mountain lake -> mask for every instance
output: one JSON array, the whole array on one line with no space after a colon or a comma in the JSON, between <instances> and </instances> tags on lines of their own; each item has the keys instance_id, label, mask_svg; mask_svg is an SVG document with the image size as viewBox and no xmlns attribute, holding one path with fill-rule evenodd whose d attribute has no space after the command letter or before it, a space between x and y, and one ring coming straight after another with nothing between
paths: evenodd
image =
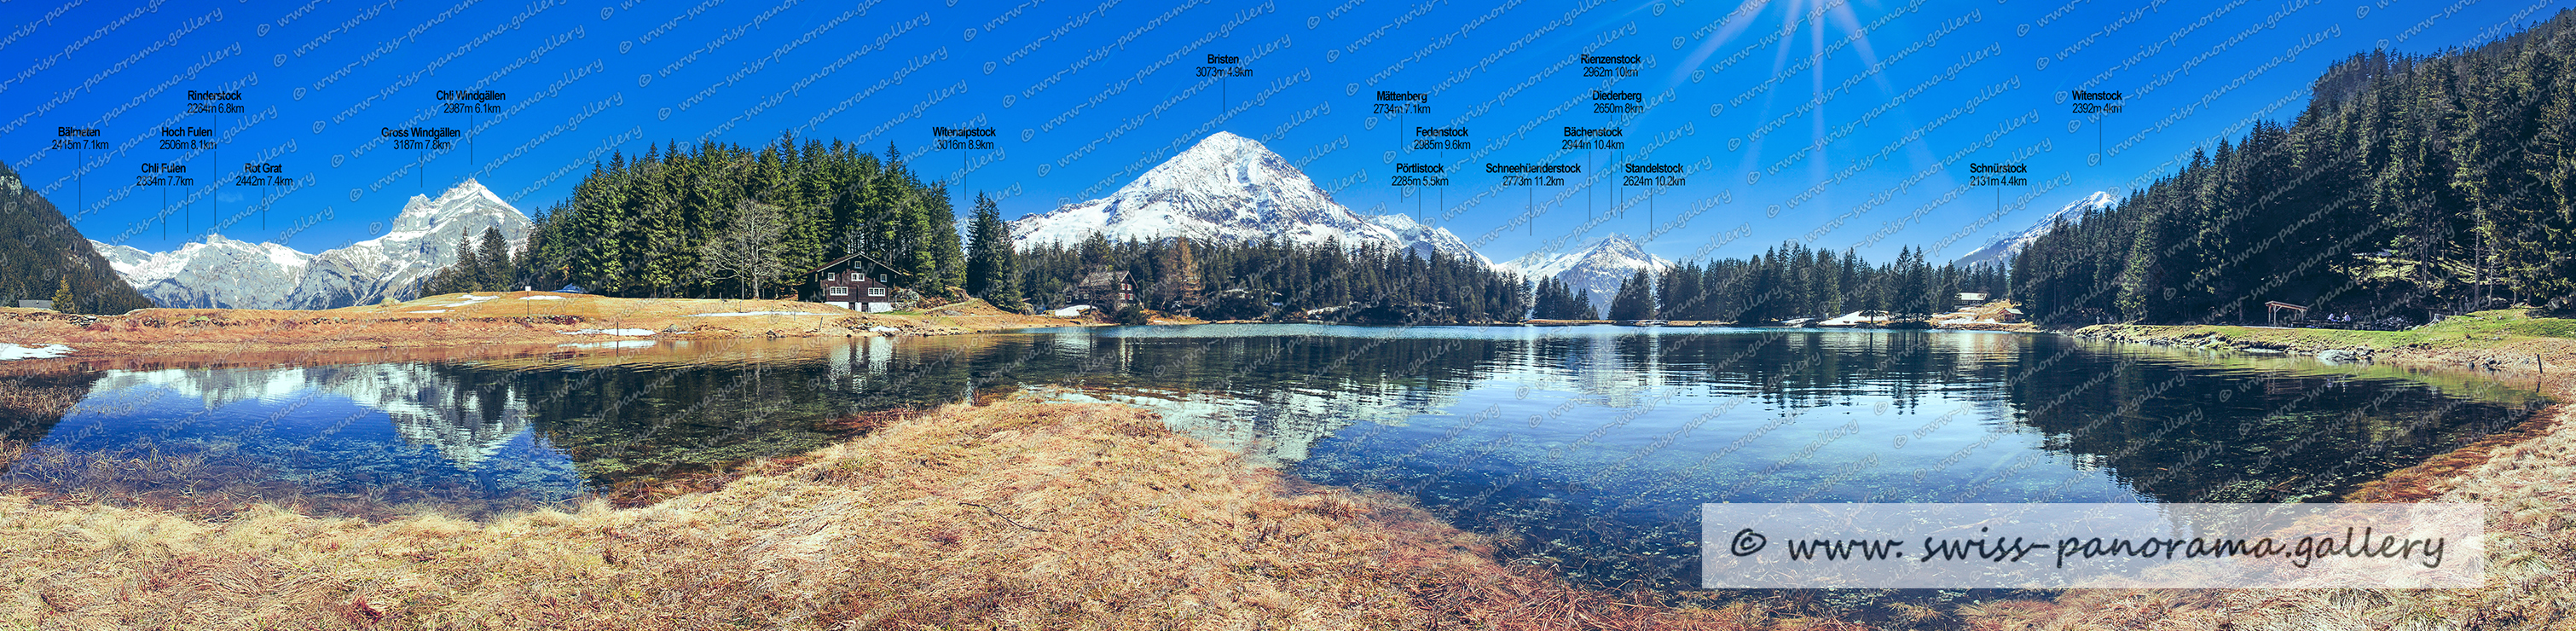
<instances>
[{"instance_id":1,"label":"mountain lake","mask_svg":"<svg viewBox=\"0 0 2576 631\"><path fill-rule=\"evenodd\" d=\"M1557 564L1572 580L1671 587L1696 582L1698 504L1720 502L2326 502L2355 485L2530 418L2547 401L2531 391L2464 373L2174 349L2015 333L1715 328L1200 325L1050 329L946 337L633 341L495 350L467 359L407 357L399 352L209 367L125 363L73 372L0 372L0 386L66 405L0 405L0 484L41 495L185 507L216 497L255 498L309 513L380 518L426 510L471 517L577 502L619 486L647 485L758 458L794 455L853 435L851 419L999 394L1122 403L1158 410L1174 428L1316 483L1394 491L1466 530L1516 535L1506 557Z\"/></svg>"}]
</instances>

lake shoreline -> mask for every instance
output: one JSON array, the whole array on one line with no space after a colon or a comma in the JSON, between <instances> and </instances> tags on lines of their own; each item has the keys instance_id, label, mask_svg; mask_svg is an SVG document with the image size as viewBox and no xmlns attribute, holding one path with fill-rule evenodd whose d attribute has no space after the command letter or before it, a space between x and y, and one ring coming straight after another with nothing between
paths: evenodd
<instances>
[{"instance_id":1,"label":"lake shoreline","mask_svg":"<svg viewBox=\"0 0 2576 631\"><path fill-rule=\"evenodd\" d=\"M2348 502L2482 503L2487 509L2487 588L2455 590L2371 590L2358 598L2346 590L2082 590L2062 592L2052 598L2008 601L1960 612L1962 621L1983 628L2046 628L2067 630L2377 628L2429 625L2503 629L2562 629L2570 614L2554 604L2576 590L2576 525L2565 518L2565 507L2576 503L2576 405L2560 403L2545 407L2524 423L2362 485L2343 499ZM2530 383L2557 401L2576 401L2576 374L2550 376L2542 371L2559 366L2576 373L2576 339L2528 333L2567 322L2530 319L2518 312L2482 312L2471 317L2408 331L2389 332L2206 326L2098 325L2059 333L2090 339L2221 349L2268 349L2286 353L2356 352L2373 360L2436 368L2483 369L2496 379Z\"/></svg>"},{"instance_id":2,"label":"lake shoreline","mask_svg":"<svg viewBox=\"0 0 2576 631\"><path fill-rule=\"evenodd\" d=\"M303 353L616 341L814 337L951 335L1026 328L1103 325L1097 317L1068 318L1019 314L996 309L978 300L900 312L864 313L818 303L782 300L654 299L522 291L430 296L403 302L322 310L272 310L151 308L120 315L65 314L48 310L0 307L0 342L28 345L58 344L71 347L65 358L84 359L181 353Z\"/></svg>"},{"instance_id":3,"label":"lake shoreline","mask_svg":"<svg viewBox=\"0 0 2576 631\"><path fill-rule=\"evenodd\" d=\"M1121 405L1041 404L1007 397L980 397L976 405L943 406L921 414L883 415L854 420L866 433L854 438L836 439L830 448L781 458L762 459L701 476L683 476L656 481L656 484L604 489L599 507L575 511L539 511L476 522L433 517L431 512L376 522L307 517L272 508L235 507L221 514L196 514L172 509L117 509L94 503L0 491L0 522L18 518L79 519L77 528L91 528L101 535L84 545L155 535L123 529L123 521L155 532L199 532L193 528L226 532L233 522L266 519L304 529L319 521L339 524L331 527L365 534L374 540L399 540L416 535L412 531L395 530L398 524L415 531L455 531L450 534L471 540L461 546L465 550L518 547L520 550L541 546L525 536L569 537L576 542L597 541L593 534L571 531L568 535L555 522L574 523L592 519L634 519L636 515L705 510L706 513L734 515L778 501L782 492L805 506L829 505L851 489L809 483L847 481L837 478L854 466L851 454L883 460L886 453L916 453L913 464L928 468L889 473L882 480L902 480L913 487L902 497L915 504L956 500L971 508L959 509L966 514L906 514L901 519L945 525L927 534L905 531L902 523L880 520L873 530L850 526L843 533L864 533L860 538L920 534L933 544L952 536L966 539L1032 536L1049 526L1045 522L1008 523L1011 520L965 523L962 519L982 514L1025 517L1019 509L1037 508L1048 519L1105 523L1129 518L1121 515L1071 515L1030 501L1033 492L1019 494L1016 505L968 497L979 487L934 475L958 472L936 467L940 463L980 462L973 459L1007 453L1017 460L996 461L978 469L983 475L1028 475L1052 480L1072 480L1037 499L1057 501L1076 496L1109 494L1121 489L1132 492L1139 481L1164 485L1153 490L1162 501L1154 507L1137 504L1123 493L1116 499L1099 501L1137 511L1157 511L1179 502L1308 502L1314 495L1349 502L1325 515L1286 514L1290 521L1309 517L1337 522L1338 536L1379 542L1366 545L1395 546L1399 551L1360 557L1307 557L1307 562L1269 565L1259 576L1240 576L1245 567L1203 567L1193 570L1261 584L1278 593L1294 594L1296 603L1313 595L1262 582L1281 578L1273 574L1298 574L1317 583L1306 588L1324 590L1327 598L1344 598L1344 603L1374 599L1350 591L1333 592L1333 589L1378 589L1361 583L1394 580L1408 599L1391 608L1381 605L1349 605L1335 612L1338 617L1317 625L1378 628L1481 626L1506 617L1537 613L1579 615L1616 623L1595 623L1600 628L1700 628L1712 611L1727 611L1730 623L1750 626L1843 625L1825 618L1826 612L1765 599L1730 601L1738 596L1705 591L1615 593L1568 583L1566 575L1551 567L1500 563L1499 545L1493 538L1461 531L1426 512L1412 499L1315 485L1277 470L1245 465L1242 454L1218 450L1225 462L1173 473L1157 470L1153 477L1138 477L1131 469L1144 456L1173 453L1196 459L1200 449L1214 449L1159 425L1126 419L1123 414L1151 421L1152 413ZM2345 501L2411 501L2466 496L2489 502L2496 497L2518 502L2548 500L2558 507L2575 498L2523 493L2512 485L2532 478L2565 487L2565 463L2576 462L2576 432L2561 431L2567 424L2545 424L2568 412L2564 405L2543 410L2541 416L2475 444L2453 449L2354 491ZM2465 352L2499 353L2488 342L2524 343L2529 341L2509 335L2503 340L2479 340L2474 335L2451 334L2462 339L2450 355L2416 358L2414 354L2427 348L2403 348L2396 344L2364 349L2332 336L2311 336L2305 347L2292 339L2301 331L2244 333L2243 339L2182 327L2119 329L2127 342L2185 344L2212 348L2309 348L2309 351L2364 350L2365 354L2400 363L2457 367L2458 363L2426 363L2462 359ZM2055 619L2059 625L2076 613L2105 601L2121 607L2119 597L2130 596L2067 592L2043 601L2003 601L1944 609L1936 617L1994 623L1989 627ZM998 599L1089 606L1082 598L1097 593L1119 593L1127 604L1140 597L1123 586L1048 585L1045 588L1017 582L1007 567L974 576L986 584L1009 583L1010 592L1000 595L945 594L936 598L952 598L934 606L899 605L915 613L956 604L957 598L980 603ZM439 618L480 617L476 612L507 608L470 609L478 597L407 595L390 604L359 592L359 586L341 595L353 599L334 606L357 610L370 623L411 615L434 615ZM1161 524L1171 537L1192 538L1200 546L1179 553L1197 554L1200 559L1226 558L1214 551L1259 547L1265 525L1247 515L1243 520L1211 520ZM369 575L401 575L440 585L480 579L456 574L474 556L454 557L427 553L427 559L406 551L394 566L370 565L372 556L354 568L335 565L333 570ZM546 595L563 601L590 601L573 609L571 616L560 621L640 621L645 609L602 609L602 607L631 607L634 603L618 604L612 595L578 591ZM764 515L767 525L729 531L736 546L762 541L761 546L788 537L774 530L781 525L830 519L809 514ZM1068 559L1056 562L1078 565L1081 548L1076 544L1052 543L1036 548L1014 548L1013 554L1027 562ZM716 558L759 554L745 549L687 548L688 543L672 532L657 533L629 528L626 536L663 536L675 549L698 550ZM81 361L94 368L102 363L146 362L157 358L143 355L50 359L0 363L12 369L32 367L39 362ZM61 613L81 610L76 604L107 597L94 594L29 592ZM752 572L814 572L817 576L843 570L805 566L811 559L771 559L784 565L746 570ZM1316 623L1316 618L1281 618L1275 612L1224 610L1224 619ZM208 545L204 540L188 540L192 554L231 554L222 548L242 541L239 537ZM2504 522L2537 537L2564 536L2528 520ZM261 554L283 550L308 557L321 553L297 549L295 544L278 544L244 557L266 563ZM1012 431L1011 438L1039 432L1052 437L1040 444L994 440ZM270 363L248 356L204 355L209 361ZM1214 490L1200 479L1256 480ZM466 346L428 347L437 352L471 355L478 349ZM2108 339L2099 332L2057 332L2071 337ZM937 546L906 549L901 554L950 551ZM2566 400L2566 384L2555 384L2550 395ZM1081 592L1062 594L1030 594L1057 587ZM2507 475L2482 474L2476 472L2497 467L2521 467L2505 469ZM330 535L327 527L319 530L335 542L359 535ZM1346 566L1364 568L1374 574L1349 575ZM845 543L845 547L872 547L883 541ZM1570 624L1529 623L1531 628L1556 628ZM693 592L710 598L727 598L729 593ZM610 543L601 542L600 558L607 560ZM1242 529L1252 528L1254 541L1242 540ZM220 568L183 569L181 573L219 571ZM814 613L819 620L849 611ZM959 618L908 618L957 623ZM2551 443L2561 443L2557 451L2536 451ZM2564 340L2543 337L2541 344L2564 344ZM401 545L396 550L426 550L423 546ZM47 597L59 595L69 604L60 606ZM684 592L695 587L651 586ZM591 561L575 558L575 565L588 568ZM1143 439L1145 448L1120 441ZM0 544L7 544L6 528L0 528ZM58 526L31 526L69 533ZM2533 478L2535 470L2557 476ZM733 521L719 520L718 526L733 527ZM743 488L770 488L760 494ZM311 621L284 616L281 621ZM2155 604L2188 609L2191 605ZM686 567L676 561L662 567ZM2500 372L2505 379L2520 373ZM2346 606L2327 602L2318 607ZM2144 621L2124 627L2145 627ZM703 523L690 524L691 528L705 527Z\"/></svg>"},{"instance_id":4,"label":"lake shoreline","mask_svg":"<svg viewBox=\"0 0 2576 631\"><path fill-rule=\"evenodd\" d=\"M41 353L26 359L0 358L13 365L55 365L72 361L191 354L213 357L247 353L269 355L508 345L574 344L622 341L816 337L956 335L1045 328L1117 325L1106 313L1095 309L1076 316L1014 313L995 308L979 299L906 311L867 313L804 301L646 298L623 298L539 291L441 294L407 301L319 310L272 310L216 308L149 308L118 315L67 314L44 309L0 307L0 343L28 347ZM1532 320L1508 323L1468 323L1455 326L1516 327L1629 326L1613 320ZM2032 325L1939 320L1920 329L2032 332ZM1212 321L1157 315L1147 326L1219 324L1276 324L1281 322L1236 320ZM1747 328L1819 330L1877 330L1882 327L1804 327L1772 325ZM1730 326L1712 322L1681 321L1662 325L1679 328ZM42 354L45 345L63 345L67 350Z\"/></svg>"},{"instance_id":5,"label":"lake shoreline","mask_svg":"<svg viewBox=\"0 0 2576 631\"><path fill-rule=\"evenodd\" d=\"M2421 464L2389 473L2354 490L2345 501L2368 502L2421 501L2443 495L2483 463L2521 443L2553 436L2576 443L2576 408L2567 403L2576 398L2576 339L2467 330L2453 331L2438 329L2393 332L2196 325L2094 325L2060 333L2078 338L2153 345L2243 351L2258 349L2286 355L2331 356L2347 361L2365 360L2436 369L2476 371L2493 380L2527 385L2556 401L2522 424L2436 456ZM2545 371L2549 365L2565 366L2568 373L2552 379ZM2490 319L2520 318L2491 311Z\"/></svg>"}]
</instances>

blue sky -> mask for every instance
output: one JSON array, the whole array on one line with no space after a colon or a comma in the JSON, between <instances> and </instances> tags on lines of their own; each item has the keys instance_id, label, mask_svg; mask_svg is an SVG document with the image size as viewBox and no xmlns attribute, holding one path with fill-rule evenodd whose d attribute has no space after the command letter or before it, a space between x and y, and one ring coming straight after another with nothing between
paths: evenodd
<instances>
[{"instance_id":1,"label":"blue sky","mask_svg":"<svg viewBox=\"0 0 2576 631\"><path fill-rule=\"evenodd\" d=\"M473 176L526 212L561 201L593 161L672 140L763 144L782 133L903 148L927 175L1002 195L1006 218L1104 195L1215 130L1262 140L1357 212L1419 214L1499 260L1568 248L1612 232L1654 237L1646 249L1672 259L1749 255L1787 239L1887 260L1900 245L1930 246L1943 261L2098 189L2120 193L2171 172L2182 158L2261 119L2289 121L2306 103L2308 83L2333 61L2376 48L2420 54L2476 44L2553 16L2569 2L1966 2L1839 0L1482 3L1369 0L1246 3L1040 0L1021 2L812 2L531 0L232 2L0 1L0 158L70 214L87 237L163 251L211 232L316 252L378 235L407 199ZM1510 186L1487 163L1580 163L1598 185ZM469 130L450 150L402 149L382 130L418 126ZM1604 169L1631 162L1680 166L1679 185L1630 187ZM994 127L991 150L935 150L932 127ZM1622 150L1565 150L1563 127L1621 127ZM1450 185L1392 186L1396 162L1449 164ZM500 91L488 114L441 113L441 90ZM1406 134L1416 127L1465 128L1465 148L1414 151ZM1973 163L2021 163L2025 186L1969 186ZM245 161L275 163L294 186L231 186ZM162 149L161 128L208 127L215 149ZM148 164L185 163L193 186L135 186ZM1426 93L1427 113L1377 114L1377 91ZM2123 93L2118 114L2074 114L2073 90ZM191 91L240 93L239 113L189 113ZM64 126L96 128L105 149L54 149ZM1233 55L1249 75L1206 79L1207 55ZM1637 56L1637 64L1582 64L1581 55ZM1595 113L1597 102L1640 105L1635 114ZM1595 101L1593 92L1636 92L1635 101Z\"/></svg>"}]
</instances>

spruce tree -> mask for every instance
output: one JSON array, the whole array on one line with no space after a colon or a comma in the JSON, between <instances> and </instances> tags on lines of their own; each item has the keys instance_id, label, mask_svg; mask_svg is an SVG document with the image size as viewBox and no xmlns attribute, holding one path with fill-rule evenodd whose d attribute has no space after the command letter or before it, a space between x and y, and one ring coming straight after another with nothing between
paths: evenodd
<instances>
[{"instance_id":1,"label":"spruce tree","mask_svg":"<svg viewBox=\"0 0 2576 631\"><path fill-rule=\"evenodd\" d=\"M1001 218L997 203L988 196L978 194L969 227L970 242L966 265L965 288L969 295L982 298L996 307L1008 310L1024 310L1025 306L1019 294L1015 248L1011 242L1007 225Z\"/></svg>"},{"instance_id":2,"label":"spruce tree","mask_svg":"<svg viewBox=\"0 0 2576 631\"><path fill-rule=\"evenodd\" d=\"M77 299L71 288L68 276L58 278L58 289L52 298L55 311L63 313L76 313L81 312Z\"/></svg>"},{"instance_id":3,"label":"spruce tree","mask_svg":"<svg viewBox=\"0 0 2576 631\"><path fill-rule=\"evenodd\" d=\"M506 240L496 227L487 227L482 236L477 257L482 266L477 282L482 291L508 291L513 289L517 275Z\"/></svg>"},{"instance_id":4,"label":"spruce tree","mask_svg":"<svg viewBox=\"0 0 2576 631\"><path fill-rule=\"evenodd\" d=\"M1652 281L1647 271L1639 270L1631 277L1622 283L1612 299L1607 319L1621 321L1655 319L1655 306L1653 302Z\"/></svg>"},{"instance_id":5,"label":"spruce tree","mask_svg":"<svg viewBox=\"0 0 2576 631\"><path fill-rule=\"evenodd\" d=\"M484 266L466 233L460 229L460 239L457 246L458 262L451 266L452 271L444 280L445 286L438 288L436 294L479 291L480 280L485 275Z\"/></svg>"}]
</instances>

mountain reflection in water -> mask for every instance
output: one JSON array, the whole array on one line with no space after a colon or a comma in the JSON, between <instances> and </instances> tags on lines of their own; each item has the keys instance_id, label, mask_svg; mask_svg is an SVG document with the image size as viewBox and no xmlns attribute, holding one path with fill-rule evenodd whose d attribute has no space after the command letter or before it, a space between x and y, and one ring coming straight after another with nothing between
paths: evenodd
<instances>
[{"instance_id":1,"label":"mountain reflection in water","mask_svg":"<svg viewBox=\"0 0 2576 631\"><path fill-rule=\"evenodd\" d=\"M1322 483L1386 489L1411 496L1463 528L1518 535L1513 554L1562 564L1577 579L1678 584L1696 573L1697 505L1707 502L1990 502L2313 501L2521 420L2542 401L2528 392L2466 375L2106 344L2055 336L1982 333L1591 327L1358 327L1307 325L1217 325L1043 330L956 337L698 341L497 351L480 357L211 368L125 366L85 373L0 375L0 395L12 389L77 398L66 410L0 402L0 428L24 453L3 460L9 485L66 494L102 489L148 499L230 494L328 499L295 504L320 513L397 512L411 506L474 515L566 502L607 484L648 481L808 450L848 436L851 416L927 407L1020 389L1063 399L1116 401L1160 410L1174 427Z\"/></svg>"}]
</instances>

